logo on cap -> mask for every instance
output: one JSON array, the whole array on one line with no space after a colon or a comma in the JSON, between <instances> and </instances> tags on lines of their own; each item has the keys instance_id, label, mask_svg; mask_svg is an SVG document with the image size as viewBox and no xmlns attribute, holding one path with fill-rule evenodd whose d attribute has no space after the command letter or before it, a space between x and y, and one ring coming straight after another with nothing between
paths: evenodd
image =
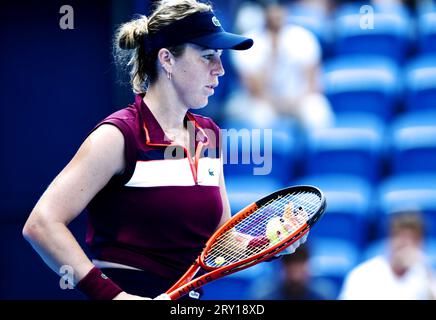
<instances>
[{"instance_id":1,"label":"logo on cap","mask_svg":"<svg viewBox=\"0 0 436 320\"><path fill-rule=\"evenodd\" d=\"M220 27L221 27L220 21L214 16L213 18L212 16L212 21L215 26Z\"/></svg>"}]
</instances>

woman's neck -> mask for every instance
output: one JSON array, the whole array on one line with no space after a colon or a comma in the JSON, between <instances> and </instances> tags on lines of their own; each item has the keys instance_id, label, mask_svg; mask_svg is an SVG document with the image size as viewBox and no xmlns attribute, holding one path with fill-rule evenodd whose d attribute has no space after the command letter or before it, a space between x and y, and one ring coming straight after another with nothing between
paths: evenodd
<instances>
[{"instance_id":1,"label":"woman's neck","mask_svg":"<svg viewBox=\"0 0 436 320\"><path fill-rule=\"evenodd\" d=\"M176 99L176 95L173 88L164 84L157 85L150 86L144 98L144 102L148 107L162 128L167 133L173 133L184 129L184 119L189 108L183 105Z\"/></svg>"}]
</instances>

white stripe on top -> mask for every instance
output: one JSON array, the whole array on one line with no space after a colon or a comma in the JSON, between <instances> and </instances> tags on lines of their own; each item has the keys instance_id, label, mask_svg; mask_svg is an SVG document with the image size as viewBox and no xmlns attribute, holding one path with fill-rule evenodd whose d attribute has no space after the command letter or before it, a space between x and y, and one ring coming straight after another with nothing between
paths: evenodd
<instances>
[{"instance_id":1,"label":"white stripe on top","mask_svg":"<svg viewBox=\"0 0 436 320\"><path fill-rule=\"evenodd\" d=\"M148 187L171 186L190 186L195 185L195 183L188 158L182 159L174 159L143 161L137 161L134 172L130 180L125 186L130 187ZM198 165L198 178L197 180L199 185L215 186L219 186L220 165L221 165L220 159L200 158Z\"/></svg>"}]
</instances>

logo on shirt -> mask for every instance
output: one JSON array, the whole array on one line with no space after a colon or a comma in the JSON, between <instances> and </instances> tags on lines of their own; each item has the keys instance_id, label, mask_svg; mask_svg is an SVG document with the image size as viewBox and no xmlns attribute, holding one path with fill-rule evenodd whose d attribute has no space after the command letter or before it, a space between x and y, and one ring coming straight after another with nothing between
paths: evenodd
<instances>
[{"instance_id":1,"label":"logo on shirt","mask_svg":"<svg viewBox=\"0 0 436 320\"><path fill-rule=\"evenodd\" d=\"M213 169L208 169L208 172L210 176L214 176L214 172Z\"/></svg>"},{"instance_id":2,"label":"logo on shirt","mask_svg":"<svg viewBox=\"0 0 436 320\"><path fill-rule=\"evenodd\" d=\"M217 27L221 27L221 24L219 20L214 16L213 18L212 16L212 21L215 26Z\"/></svg>"}]
</instances>

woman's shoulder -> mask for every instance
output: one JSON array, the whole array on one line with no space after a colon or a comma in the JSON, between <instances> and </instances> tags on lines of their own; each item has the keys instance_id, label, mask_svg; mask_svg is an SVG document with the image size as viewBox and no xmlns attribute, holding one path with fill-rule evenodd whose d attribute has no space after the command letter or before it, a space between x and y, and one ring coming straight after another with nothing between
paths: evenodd
<instances>
[{"instance_id":1,"label":"woman's shoulder","mask_svg":"<svg viewBox=\"0 0 436 320\"><path fill-rule=\"evenodd\" d=\"M117 120L125 122L130 122L134 121L138 118L138 114L137 109L133 107L135 106L130 105L122 109L120 109L112 113L102 120L102 122L112 120Z\"/></svg>"},{"instance_id":2,"label":"woman's shoulder","mask_svg":"<svg viewBox=\"0 0 436 320\"><path fill-rule=\"evenodd\" d=\"M112 125L118 128L122 132L124 136L129 135L134 135L138 132L140 132L140 126L139 115L136 108L130 104L129 106L118 110L112 113L107 116L102 120L95 125L94 130L98 128L103 125L108 125L106 124Z\"/></svg>"}]
</instances>

